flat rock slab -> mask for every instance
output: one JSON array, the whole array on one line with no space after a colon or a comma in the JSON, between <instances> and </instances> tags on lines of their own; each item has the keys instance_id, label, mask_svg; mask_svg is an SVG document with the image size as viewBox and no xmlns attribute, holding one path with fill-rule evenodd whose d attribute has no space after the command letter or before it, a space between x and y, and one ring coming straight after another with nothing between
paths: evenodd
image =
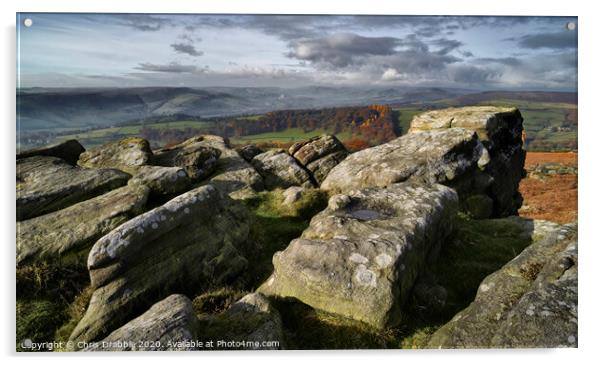
<instances>
[{"instance_id":1,"label":"flat rock slab","mask_svg":"<svg viewBox=\"0 0 602 365\"><path fill-rule=\"evenodd\" d=\"M153 196L161 196L179 194L189 189L192 184L192 180L184 168L180 167L145 166L144 166L138 168L136 173L128 183L128 185L133 186L141 185L146 186L150 189Z\"/></svg>"},{"instance_id":2,"label":"flat rock slab","mask_svg":"<svg viewBox=\"0 0 602 365\"><path fill-rule=\"evenodd\" d=\"M479 287L475 300L465 309L460 312L450 321L433 334L427 347L434 348L536 348L577 347L577 246L575 225L559 225L551 222L526 220L516 217L510 217L504 219L526 227L526 232L532 236L533 243L515 258L500 269L485 278Z\"/></svg>"},{"instance_id":3,"label":"flat rock slab","mask_svg":"<svg viewBox=\"0 0 602 365\"><path fill-rule=\"evenodd\" d=\"M196 181L203 179L211 175L217 166L217 162L221 154L221 150L211 147L205 146L202 142L204 138L202 137L194 137L174 146L155 151L152 160L153 164L161 166L177 166L185 169L189 177Z\"/></svg>"},{"instance_id":4,"label":"flat rock slab","mask_svg":"<svg viewBox=\"0 0 602 365\"><path fill-rule=\"evenodd\" d=\"M435 259L442 242L453 229L453 219L457 212L458 200L456 193L450 188L440 185L426 185L415 183L400 183L384 188L369 188L331 197L328 208L315 216L300 238L293 240L284 251L276 253L273 258L274 273L258 290L267 295L295 298L315 308L352 318L380 328L396 325L402 317L401 306L407 298L415 280L426 264L428 259Z\"/></svg>"},{"instance_id":5,"label":"flat rock slab","mask_svg":"<svg viewBox=\"0 0 602 365\"><path fill-rule=\"evenodd\" d=\"M84 351L189 351L194 350L199 328L199 322L193 310L192 302L185 295L173 294L157 303L144 313L113 332L102 340L87 347Z\"/></svg>"},{"instance_id":6,"label":"flat rock slab","mask_svg":"<svg viewBox=\"0 0 602 365\"><path fill-rule=\"evenodd\" d=\"M384 187L411 179L432 183L444 183L455 179L476 168L485 151L474 131L456 128L405 135L385 144L363 150L352 154L332 169L321 185L322 189L332 192L343 192L366 187Z\"/></svg>"},{"instance_id":7,"label":"flat rock slab","mask_svg":"<svg viewBox=\"0 0 602 365\"><path fill-rule=\"evenodd\" d=\"M281 317L277 310L272 306L266 297L258 293L251 293L241 299L224 312L217 315L205 315L200 318L200 337L202 341L224 341L233 345L217 348L221 350L272 350L284 348L284 335ZM242 343L246 344L244 347L236 346Z\"/></svg>"},{"instance_id":8,"label":"flat rock slab","mask_svg":"<svg viewBox=\"0 0 602 365\"><path fill-rule=\"evenodd\" d=\"M267 189L283 188L287 188L291 186L313 187L312 179L308 172L292 157L283 150L279 149L262 153L254 157L251 163L264 179L264 184Z\"/></svg>"},{"instance_id":9,"label":"flat rock slab","mask_svg":"<svg viewBox=\"0 0 602 365\"><path fill-rule=\"evenodd\" d=\"M61 210L17 223L17 265L38 261L57 260L66 261L73 253L76 260L82 254L87 257L87 250L101 237L136 215L143 212L149 192L149 188L141 187L122 187L96 197L73 205Z\"/></svg>"},{"instance_id":10,"label":"flat rock slab","mask_svg":"<svg viewBox=\"0 0 602 365\"><path fill-rule=\"evenodd\" d=\"M147 165L152 157L152 152L148 141L139 137L129 137L118 141L108 143L104 145L87 151L81 154L78 163L81 167L96 168L115 168L129 172L134 172L137 166Z\"/></svg>"},{"instance_id":11,"label":"flat rock slab","mask_svg":"<svg viewBox=\"0 0 602 365\"><path fill-rule=\"evenodd\" d=\"M197 138L202 138L201 144L205 146L215 148L222 151L215 171L208 181L218 189L229 196L234 199L242 199L254 195L256 192L264 189L263 179L255 169L237 153L234 149L230 148L226 142L222 137L210 135L205 135Z\"/></svg>"},{"instance_id":12,"label":"flat rock slab","mask_svg":"<svg viewBox=\"0 0 602 365\"><path fill-rule=\"evenodd\" d=\"M86 169L74 166L59 158L50 156L34 156L17 160L16 174L17 186L16 192L17 220L24 220L59 210L81 201L89 199L126 184L131 175L120 171L112 169Z\"/></svg>"},{"instance_id":13,"label":"flat rock slab","mask_svg":"<svg viewBox=\"0 0 602 365\"><path fill-rule=\"evenodd\" d=\"M49 156L61 158L72 165L76 165L81 153L85 152L84 147L76 140L68 140L64 142L39 148L23 151L17 154L16 158L17 160L35 156Z\"/></svg>"},{"instance_id":14,"label":"flat rock slab","mask_svg":"<svg viewBox=\"0 0 602 365\"><path fill-rule=\"evenodd\" d=\"M241 204L223 195L213 185L205 185L178 196L165 204L127 221L97 241L89 253L88 264L93 292L89 307L70 337L75 340L94 341L104 337L114 330L148 309L148 303L153 303L167 295L186 289L198 291L210 285L218 285L232 279L246 268L247 261L238 250L246 247L249 230L247 209Z\"/></svg>"}]
</instances>

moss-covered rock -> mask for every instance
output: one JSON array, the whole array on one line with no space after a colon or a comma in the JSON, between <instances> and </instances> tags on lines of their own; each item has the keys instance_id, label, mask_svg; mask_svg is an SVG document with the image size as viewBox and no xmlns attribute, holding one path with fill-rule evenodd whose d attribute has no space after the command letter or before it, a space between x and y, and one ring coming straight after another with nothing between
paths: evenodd
<instances>
[{"instance_id":1,"label":"moss-covered rock","mask_svg":"<svg viewBox=\"0 0 602 365\"><path fill-rule=\"evenodd\" d=\"M202 341L224 341L225 343L215 349L222 350L232 349L245 350L271 350L284 348L284 336L280 314L270 303L268 299L259 293L252 293L243 297L224 312L217 315L201 315L201 324L199 333Z\"/></svg>"},{"instance_id":2,"label":"moss-covered rock","mask_svg":"<svg viewBox=\"0 0 602 365\"><path fill-rule=\"evenodd\" d=\"M148 310L141 315L114 331L102 340L85 347L85 351L190 351L196 349L195 345L199 329L199 322L193 310L192 303L185 295L173 294L155 304Z\"/></svg>"},{"instance_id":3,"label":"moss-covered rock","mask_svg":"<svg viewBox=\"0 0 602 365\"><path fill-rule=\"evenodd\" d=\"M310 175L302 166L298 164L296 160L281 149L276 149L256 155L251 162L252 164L264 179L264 184L267 189L282 188L287 188L291 186L301 186L309 188L314 186Z\"/></svg>"},{"instance_id":4,"label":"moss-covered rock","mask_svg":"<svg viewBox=\"0 0 602 365\"><path fill-rule=\"evenodd\" d=\"M60 158L48 156L34 156L17 160L16 175L16 190L17 220L24 220L62 209L76 203L89 199L126 184L131 175L114 169L87 169L71 165Z\"/></svg>"},{"instance_id":5,"label":"moss-covered rock","mask_svg":"<svg viewBox=\"0 0 602 365\"><path fill-rule=\"evenodd\" d=\"M136 174L129 180L128 185L133 186L145 186L150 189L151 195L160 197L172 195L181 193L189 189L192 185L192 181L185 169L181 167L144 166L140 166L137 170Z\"/></svg>"},{"instance_id":6,"label":"moss-covered rock","mask_svg":"<svg viewBox=\"0 0 602 365\"><path fill-rule=\"evenodd\" d=\"M135 172L137 166L147 165L152 157L152 152L148 141L139 137L128 137L115 142L111 142L96 148L87 151L81 154L78 163L80 166L90 168L116 168L131 173Z\"/></svg>"},{"instance_id":7,"label":"moss-covered rock","mask_svg":"<svg viewBox=\"0 0 602 365\"><path fill-rule=\"evenodd\" d=\"M218 160L221 154L221 150L213 147L207 146L203 143L204 137L194 137L176 145L155 151L152 160L153 165L179 167L184 168L190 178L195 181L201 180L211 175L216 169Z\"/></svg>"},{"instance_id":8,"label":"moss-covered rock","mask_svg":"<svg viewBox=\"0 0 602 365\"><path fill-rule=\"evenodd\" d=\"M402 318L401 306L406 301L415 280L426 264L428 258L434 259L443 240L451 233L458 206L457 196L452 189L439 185L428 186L419 184L403 183L392 185L386 189L369 188L331 197L327 209L315 216L300 238L292 241L287 249L274 255L274 273L258 290L266 295L295 298L315 308L359 320L379 328L395 326Z\"/></svg>"},{"instance_id":9,"label":"moss-covered rock","mask_svg":"<svg viewBox=\"0 0 602 365\"><path fill-rule=\"evenodd\" d=\"M248 212L243 205L228 198L211 185L205 185L185 193L154 209L132 219L118 227L96 242L88 257L91 285L94 291L88 310L70 337L75 340L98 340L143 312L153 303L169 294L199 291L209 286L226 282L242 272L247 266L247 261L239 251L245 248L249 231Z\"/></svg>"},{"instance_id":10,"label":"moss-covered rock","mask_svg":"<svg viewBox=\"0 0 602 365\"><path fill-rule=\"evenodd\" d=\"M30 262L49 260L70 260L85 259L89 248L101 237L123 223L144 211L149 191L148 187L123 187L94 198L73 205L67 208L17 223L17 256L16 260L18 265Z\"/></svg>"},{"instance_id":11,"label":"moss-covered rock","mask_svg":"<svg viewBox=\"0 0 602 365\"><path fill-rule=\"evenodd\" d=\"M516 217L495 220L507 226L509 230L522 232L514 237L519 241L522 235L533 241L523 252L501 268L485 278L479 286L474 301L435 333L428 343L428 347L439 348L540 347L577 346L577 255L575 239L576 235L575 227L571 225L559 225L551 222L526 220Z\"/></svg>"},{"instance_id":12,"label":"moss-covered rock","mask_svg":"<svg viewBox=\"0 0 602 365\"><path fill-rule=\"evenodd\" d=\"M333 135L321 135L308 140L295 143L289 148L289 152L301 165L305 167L311 172L312 176L318 184L321 184L328 174L331 169L347 157L348 152L342 143Z\"/></svg>"}]
</instances>

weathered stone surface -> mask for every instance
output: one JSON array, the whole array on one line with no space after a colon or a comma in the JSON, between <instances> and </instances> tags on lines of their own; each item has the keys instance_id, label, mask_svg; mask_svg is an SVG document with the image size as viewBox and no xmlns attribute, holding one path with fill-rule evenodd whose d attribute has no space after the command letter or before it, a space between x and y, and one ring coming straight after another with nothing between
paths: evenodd
<instances>
[{"instance_id":1,"label":"weathered stone surface","mask_svg":"<svg viewBox=\"0 0 602 365\"><path fill-rule=\"evenodd\" d=\"M328 175L332 169L341 162L348 156L348 152L336 152L311 162L305 167L311 172L314 179L320 185Z\"/></svg>"},{"instance_id":2,"label":"weathered stone surface","mask_svg":"<svg viewBox=\"0 0 602 365\"><path fill-rule=\"evenodd\" d=\"M429 343L429 347L439 348L544 347L577 347L577 256L576 227L572 225L561 225L544 221L531 221L515 217L510 217L503 220L525 227L524 232L532 237L534 242L515 258L500 269L483 280L473 302L434 334Z\"/></svg>"},{"instance_id":3,"label":"weathered stone surface","mask_svg":"<svg viewBox=\"0 0 602 365\"><path fill-rule=\"evenodd\" d=\"M457 128L445 130L425 132L405 135L388 143L354 153L332 169L321 185L322 189L332 192L344 192L354 189L366 187L385 187L395 183L410 180L418 180L430 183L445 183L461 177L475 170L479 160L483 155L484 148L473 131Z\"/></svg>"},{"instance_id":4,"label":"weathered stone surface","mask_svg":"<svg viewBox=\"0 0 602 365\"><path fill-rule=\"evenodd\" d=\"M76 203L96 196L126 184L131 175L112 169L86 169L71 165L60 158L48 156L34 156L17 160L16 173L16 191L17 221L31 218L61 209Z\"/></svg>"},{"instance_id":5,"label":"weathered stone surface","mask_svg":"<svg viewBox=\"0 0 602 365\"><path fill-rule=\"evenodd\" d=\"M264 188L263 180L257 171L234 150L228 144L222 137L210 135L206 135L202 137L202 144L206 146L215 148L221 151L221 155L218 160L216 170L209 180L217 189L227 194L234 199L242 199L253 195Z\"/></svg>"},{"instance_id":6,"label":"weathered stone surface","mask_svg":"<svg viewBox=\"0 0 602 365\"><path fill-rule=\"evenodd\" d=\"M435 259L442 242L453 229L453 221L458 205L457 194L451 189L441 185L426 185L415 183L400 183L384 188L369 188L331 197L327 209L315 216L300 238L293 240L285 250L273 255L274 273L258 290L264 294L282 297L293 297L315 308L356 319L381 328L397 324L402 317L401 306L407 298L415 280L426 264L427 259Z\"/></svg>"},{"instance_id":7,"label":"weathered stone surface","mask_svg":"<svg viewBox=\"0 0 602 365\"><path fill-rule=\"evenodd\" d=\"M161 196L178 194L187 190L191 187L192 182L184 168L180 167L145 166L144 166L141 166L134 177L127 184L131 186L142 185L149 187L153 195Z\"/></svg>"},{"instance_id":8,"label":"weathered stone surface","mask_svg":"<svg viewBox=\"0 0 602 365\"><path fill-rule=\"evenodd\" d=\"M321 136L312 138L306 141L295 143L289 149L289 153L303 165L305 166L312 162L324 157L330 154L340 152L347 152L342 143L333 135L323 135Z\"/></svg>"},{"instance_id":9,"label":"weathered stone surface","mask_svg":"<svg viewBox=\"0 0 602 365\"><path fill-rule=\"evenodd\" d=\"M139 137L129 137L118 141L108 143L104 145L87 151L81 154L78 163L80 166L90 168L116 168L131 173L136 172L136 167L148 164L152 156L152 152L148 141Z\"/></svg>"},{"instance_id":10,"label":"weathered stone surface","mask_svg":"<svg viewBox=\"0 0 602 365\"><path fill-rule=\"evenodd\" d=\"M247 261L238 251L246 246L249 229L248 222L248 212L244 206L223 195L213 185L205 185L174 198L163 205L134 218L118 227L97 241L89 253L88 264L93 292L90 304L84 316L71 335L72 339L91 341L102 338L112 331L146 310L148 305L167 295L191 286L197 291L208 285L224 283L246 268Z\"/></svg>"},{"instance_id":11,"label":"weathered stone surface","mask_svg":"<svg viewBox=\"0 0 602 365\"><path fill-rule=\"evenodd\" d=\"M494 203L492 199L488 196L484 194L474 194L476 195L471 195L466 198L464 204L467 212L472 218L477 219L482 219L490 217L493 213L493 209Z\"/></svg>"},{"instance_id":12,"label":"weathered stone surface","mask_svg":"<svg viewBox=\"0 0 602 365\"><path fill-rule=\"evenodd\" d=\"M184 168L192 180L201 180L212 174L216 169L218 160L221 154L220 149L204 146L203 141L204 137L200 136L191 138L179 144L172 147L162 149L155 152L152 160L153 164L161 166L175 166Z\"/></svg>"},{"instance_id":13,"label":"weathered stone surface","mask_svg":"<svg viewBox=\"0 0 602 365\"><path fill-rule=\"evenodd\" d=\"M490 160L483 170L493 178L493 182L489 189L490 195L494 202L494 216L500 216L515 215L522 204L522 198L518 192L518 185L525 174L524 165L526 153L523 147L522 139L523 131L523 119L518 109L514 108L490 106L471 106L473 107L452 108L427 112L414 117L409 132L414 133L435 130L443 130L451 128L461 128L475 131L487 150Z\"/></svg>"},{"instance_id":14,"label":"weathered stone surface","mask_svg":"<svg viewBox=\"0 0 602 365\"><path fill-rule=\"evenodd\" d=\"M292 186L314 187L309 174L304 168L298 164L296 160L281 149L276 149L255 156L251 162L254 167L262 176L264 180L265 187L270 190L278 187L285 188Z\"/></svg>"},{"instance_id":15,"label":"weathered stone surface","mask_svg":"<svg viewBox=\"0 0 602 365\"><path fill-rule=\"evenodd\" d=\"M347 157L348 152L342 143L334 135L324 135L312 138L306 141L298 142L294 144L289 148L289 152L297 161L311 172L314 179L319 185L324 180L332 168L342 161Z\"/></svg>"},{"instance_id":16,"label":"weathered stone surface","mask_svg":"<svg viewBox=\"0 0 602 365\"><path fill-rule=\"evenodd\" d=\"M248 347L219 348L223 349L266 350L284 349L284 337L282 323L279 313L270 303L266 297L258 293L251 293L232 305L229 309L218 315L211 316L207 315L201 317L200 336L203 341L218 340L231 341L235 344L243 342L252 344Z\"/></svg>"},{"instance_id":17,"label":"weathered stone surface","mask_svg":"<svg viewBox=\"0 0 602 365\"><path fill-rule=\"evenodd\" d=\"M199 329L199 322L193 310L192 302L185 295L173 294L155 304L147 311L113 332L101 341L95 343L87 348L86 351L185 351L196 350L195 346L189 346L195 343Z\"/></svg>"},{"instance_id":18,"label":"weathered stone surface","mask_svg":"<svg viewBox=\"0 0 602 365\"><path fill-rule=\"evenodd\" d=\"M256 156L266 151L264 151L255 145L251 144L250 145L246 145L237 149L237 151L241 157L243 157L247 162L251 162L252 159Z\"/></svg>"},{"instance_id":19,"label":"weathered stone surface","mask_svg":"<svg viewBox=\"0 0 602 365\"><path fill-rule=\"evenodd\" d=\"M81 153L85 151L84 147L76 140L67 140L67 141L52 145L34 149L23 151L17 154L16 158L17 160L35 156L49 156L61 158L70 164L74 166L77 162Z\"/></svg>"},{"instance_id":20,"label":"weathered stone surface","mask_svg":"<svg viewBox=\"0 0 602 365\"><path fill-rule=\"evenodd\" d=\"M60 210L17 223L17 256L16 260L18 265L33 261L61 259L63 261L73 254L79 258L79 254L87 256L87 251L98 239L129 219L143 212L149 192L148 188L142 187L122 187L91 199L81 202Z\"/></svg>"},{"instance_id":21,"label":"weathered stone surface","mask_svg":"<svg viewBox=\"0 0 602 365\"><path fill-rule=\"evenodd\" d=\"M284 199L283 200L283 204L288 205L292 204L301 199L303 195L303 193L307 191L308 190L304 188L299 186L292 186L284 190L282 194Z\"/></svg>"}]
</instances>

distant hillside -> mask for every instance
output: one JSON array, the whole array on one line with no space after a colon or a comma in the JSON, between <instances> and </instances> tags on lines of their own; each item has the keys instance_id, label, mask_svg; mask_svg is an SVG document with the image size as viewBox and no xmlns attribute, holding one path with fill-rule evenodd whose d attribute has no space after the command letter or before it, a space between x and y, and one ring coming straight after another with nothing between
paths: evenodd
<instances>
[{"instance_id":1,"label":"distant hillside","mask_svg":"<svg viewBox=\"0 0 602 365\"><path fill-rule=\"evenodd\" d=\"M456 96L456 97L449 99L438 100L439 103L443 103L452 106L462 106L479 104L487 101L496 100L519 100L525 102L535 102L558 103L577 104L577 93L571 92L550 92L528 91L520 91L516 92L512 91L486 91L488 92L483 92Z\"/></svg>"},{"instance_id":2,"label":"distant hillside","mask_svg":"<svg viewBox=\"0 0 602 365\"><path fill-rule=\"evenodd\" d=\"M462 90L433 88L346 88L308 87L291 89L275 88L180 88L148 87L144 88L81 89L47 89L37 88L20 90L17 94L18 126L19 131L75 129L107 127L143 119L177 115L206 118L250 114L256 114L285 109L298 109L377 104L404 103L420 102L454 97L467 91Z\"/></svg>"}]
</instances>

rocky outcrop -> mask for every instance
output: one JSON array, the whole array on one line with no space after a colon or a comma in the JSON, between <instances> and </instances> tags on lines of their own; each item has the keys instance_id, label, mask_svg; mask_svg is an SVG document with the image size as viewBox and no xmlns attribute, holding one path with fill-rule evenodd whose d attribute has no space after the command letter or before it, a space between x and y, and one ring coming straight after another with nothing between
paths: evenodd
<instances>
[{"instance_id":1,"label":"rocky outcrop","mask_svg":"<svg viewBox=\"0 0 602 365\"><path fill-rule=\"evenodd\" d=\"M342 161L347 157L348 152L342 143L334 135L324 135L312 138L306 141L295 143L290 147L288 152L303 166L310 172L317 183L321 184L332 168Z\"/></svg>"},{"instance_id":2,"label":"rocky outcrop","mask_svg":"<svg viewBox=\"0 0 602 365\"><path fill-rule=\"evenodd\" d=\"M143 212L149 192L146 187L122 187L94 198L81 202L60 210L17 223L17 265L38 261L55 260L67 261L71 257L80 258L80 254L85 257L88 249L101 237L136 215Z\"/></svg>"},{"instance_id":3,"label":"rocky outcrop","mask_svg":"<svg viewBox=\"0 0 602 365\"><path fill-rule=\"evenodd\" d=\"M412 121L409 133L421 133L425 131L442 130L453 128L462 128L476 132L488 152L489 160L483 171L492 178L492 182L488 189L487 195L493 200L493 216L502 216L515 215L522 204L522 198L518 190L518 185L525 174L524 167L526 152L523 148L522 138L523 130L523 119L519 111L515 108L488 106L472 106L474 107L453 108L431 111L415 116Z\"/></svg>"},{"instance_id":4,"label":"rocky outcrop","mask_svg":"<svg viewBox=\"0 0 602 365\"><path fill-rule=\"evenodd\" d=\"M333 193L344 192L365 187L386 187L392 184L408 180L425 182L429 184L440 183L448 184L467 181L467 186L460 186L461 193L468 190L475 192L472 188L473 176L478 174L479 166L484 166L487 162L487 152L479 141L475 133L464 129L456 128L446 130L425 132L405 135L388 143L354 153L350 155L342 162L333 168L320 187ZM480 184L488 184L487 180Z\"/></svg>"},{"instance_id":5,"label":"rocky outcrop","mask_svg":"<svg viewBox=\"0 0 602 365\"><path fill-rule=\"evenodd\" d=\"M90 304L84 316L71 335L71 339L89 341L98 340L146 310L147 303L152 303L167 295L191 286L197 291L207 286L220 284L234 277L246 267L247 262L239 250L245 248L249 231L247 211L245 207L222 194L212 185L205 185L178 196L163 205L136 217L118 227L97 241L89 253L88 264L93 292Z\"/></svg>"},{"instance_id":6,"label":"rocky outcrop","mask_svg":"<svg viewBox=\"0 0 602 365\"><path fill-rule=\"evenodd\" d=\"M155 151L152 161L154 165L165 166L175 166L184 168L190 178L196 181L201 180L211 175L216 169L218 160L221 154L220 150L212 147L208 147L203 144L204 137L194 137L174 146Z\"/></svg>"},{"instance_id":7,"label":"rocky outcrop","mask_svg":"<svg viewBox=\"0 0 602 365\"><path fill-rule=\"evenodd\" d=\"M561 225L544 221L532 221L514 217L503 219L521 228L527 235L531 235L533 243L515 258L500 269L484 279L479 288L474 301L434 334L429 343L429 347L438 348L460 348L577 347L577 271L578 267L576 233L576 227L572 225Z\"/></svg>"},{"instance_id":8,"label":"rocky outcrop","mask_svg":"<svg viewBox=\"0 0 602 365\"><path fill-rule=\"evenodd\" d=\"M281 149L276 149L258 155L254 157L251 163L264 179L264 184L267 189L286 188L293 186L313 187L311 177L307 171L298 164L296 160Z\"/></svg>"},{"instance_id":9,"label":"rocky outcrop","mask_svg":"<svg viewBox=\"0 0 602 365\"><path fill-rule=\"evenodd\" d=\"M193 310L192 302L185 295L174 294L153 305L149 310L113 332L101 341L91 344L84 351L188 351L196 349L196 342L199 329L199 322Z\"/></svg>"},{"instance_id":10,"label":"rocky outcrop","mask_svg":"<svg viewBox=\"0 0 602 365\"><path fill-rule=\"evenodd\" d=\"M210 135L197 137L203 146L215 148L222 152L218 160L216 170L209 180L217 189L235 199L244 198L254 195L258 191L263 190L264 186L262 178L257 171L234 150L228 144L222 137Z\"/></svg>"},{"instance_id":11,"label":"rocky outcrop","mask_svg":"<svg viewBox=\"0 0 602 365\"><path fill-rule=\"evenodd\" d=\"M81 201L89 199L126 184L131 175L112 169L86 169L74 166L59 158L48 156L34 156L17 160L16 173L16 192L17 220L24 220L59 210Z\"/></svg>"},{"instance_id":12,"label":"rocky outcrop","mask_svg":"<svg viewBox=\"0 0 602 365\"><path fill-rule=\"evenodd\" d=\"M192 185L192 181L189 177L185 169L181 167L144 166L139 167L135 176L129 180L128 185L133 186L141 185L146 186L151 190L151 194L155 196L162 196L179 194L189 189Z\"/></svg>"},{"instance_id":13,"label":"rocky outcrop","mask_svg":"<svg viewBox=\"0 0 602 365\"><path fill-rule=\"evenodd\" d=\"M225 341L228 346L217 348L222 350L227 349L254 350L271 350L284 348L284 337L282 323L279 313L270 303L266 297L258 293L251 293L242 298L223 313L216 315L206 315L201 317L200 336L203 341Z\"/></svg>"},{"instance_id":14,"label":"rocky outcrop","mask_svg":"<svg viewBox=\"0 0 602 365\"><path fill-rule=\"evenodd\" d=\"M264 151L255 145L251 144L250 145L246 145L237 149L236 151L238 152L240 156L248 162L252 162L250 161L256 156L266 151Z\"/></svg>"},{"instance_id":15,"label":"rocky outcrop","mask_svg":"<svg viewBox=\"0 0 602 365\"><path fill-rule=\"evenodd\" d=\"M278 252L273 256L274 273L258 290L264 294L282 297L293 297L315 308L359 320L379 328L396 325L402 319L401 306L409 295L415 280L426 264L427 259L435 259L442 242L451 231L458 204L457 194L451 189L441 185L426 185L415 183L400 183L384 188L369 188L331 197L327 208L312 219L309 227L282 252Z\"/></svg>"},{"instance_id":16,"label":"rocky outcrop","mask_svg":"<svg viewBox=\"0 0 602 365\"><path fill-rule=\"evenodd\" d=\"M81 154L78 163L80 166L90 168L116 168L131 173L135 173L138 166L147 165L152 157L152 152L148 141L139 137L129 137L118 141L108 143L104 145L87 151Z\"/></svg>"},{"instance_id":17,"label":"rocky outcrop","mask_svg":"<svg viewBox=\"0 0 602 365\"><path fill-rule=\"evenodd\" d=\"M23 151L17 154L16 159L18 160L34 156L48 156L61 158L72 165L76 165L81 153L85 152L84 148L77 140L67 140L67 141L44 147Z\"/></svg>"}]
</instances>

